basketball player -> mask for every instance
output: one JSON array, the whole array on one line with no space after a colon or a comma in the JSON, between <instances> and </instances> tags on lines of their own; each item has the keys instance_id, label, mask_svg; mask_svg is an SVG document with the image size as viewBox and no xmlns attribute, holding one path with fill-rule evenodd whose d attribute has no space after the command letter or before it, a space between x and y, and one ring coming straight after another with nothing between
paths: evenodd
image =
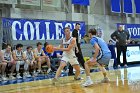
<instances>
[{"instance_id":1,"label":"basketball player","mask_svg":"<svg viewBox=\"0 0 140 93\"><path fill-rule=\"evenodd\" d=\"M34 49L34 54L35 58L38 63L38 72L41 73L41 65L45 63L47 63L48 67L47 73L50 73L51 70L50 61L49 57L45 55L45 54L42 48L42 43L40 42L37 43L37 48Z\"/></svg>"},{"instance_id":2,"label":"basketball player","mask_svg":"<svg viewBox=\"0 0 140 93\"><path fill-rule=\"evenodd\" d=\"M23 45L21 44L17 44L16 46L16 50L13 51L13 58L16 62L16 68L17 76L16 74L17 79L23 78L20 76L19 70L21 65L24 65L24 71L23 76L27 77L25 76L27 76L28 66L29 64L26 60L25 54L23 53L22 48L23 50Z\"/></svg>"},{"instance_id":3,"label":"basketball player","mask_svg":"<svg viewBox=\"0 0 140 93\"><path fill-rule=\"evenodd\" d=\"M34 55L32 49L33 49L32 46L28 46L26 49L25 53L24 51L26 58L26 60L29 64L34 70L33 71L33 75L36 76L37 76L36 71L37 66L37 62L35 60ZM30 76L29 71L27 73L27 77L31 77L31 74ZM29 66L28 69L29 70Z\"/></svg>"},{"instance_id":4,"label":"basketball player","mask_svg":"<svg viewBox=\"0 0 140 93\"><path fill-rule=\"evenodd\" d=\"M0 51L0 70L1 74L0 75L2 80L7 80L7 78L5 76L5 71L7 63L6 62L2 62L3 58L2 55L2 51ZM1 75L2 75L2 76L1 77Z\"/></svg>"},{"instance_id":5,"label":"basketball player","mask_svg":"<svg viewBox=\"0 0 140 93\"><path fill-rule=\"evenodd\" d=\"M2 50L2 60L3 58L2 62L6 64L7 64L8 69L10 67L11 67L10 72L11 72L9 76L9 79L15 79L15 77L13 75L14 69L15 71L16 64L14 60L13 59L11 50L11 46L12 45L8 44L7 43L6 48L5 50ZM4 76L3 79L5 79Z\"/></svg>"},{"instance_id":6,"label":"basketball player","mask_svg":"<svg viewBox=\"0 0 140 93\"><path fill-rule=\"evenodd\" d=\"M105 83L109 82L109 80L107 76L106 70L104 66L104 65L108 65L109 63L110 58L111 60L111 54L110 50L109 50L107 45L105 41L102 39L96 36L97 32L96 29L90 29L89 32L89 37L91 38L90 42L93 47L95 50L94 49L95 53L94 52L93 57L85 63L85 67L86 77L87 75L86 82L82 85L86 87L92 85L93 83L92 79L91 81L90 72L90 67L92 67L94 65L98 65L103 74L104 78L104 79L101 81Z\"/></svg>"},{"instance_id":7,"label":"basketball player","mask_svg":"<svg viewBox=\"0 0 140 93\"><path fill-rule=\"evenodd\" d=\"M64 27L65 38L63 39L61 44L60 47L54 47L54 50L58 50L63 51L62 58L60 64L60 65L57 71L54 79L52 80L55 82L56 82L58 78L61 73L61 72L64 68L66 65L70 63L76 71L75 74L75 75L74 79L77 80L81 80L80 76L79 78L80 73L80 69L79 62L77 60L75 53L76 42L76 38L71 37L70 34L70 29L71 28L67 27L65 29Z\"/></svg>"}]
</instances>

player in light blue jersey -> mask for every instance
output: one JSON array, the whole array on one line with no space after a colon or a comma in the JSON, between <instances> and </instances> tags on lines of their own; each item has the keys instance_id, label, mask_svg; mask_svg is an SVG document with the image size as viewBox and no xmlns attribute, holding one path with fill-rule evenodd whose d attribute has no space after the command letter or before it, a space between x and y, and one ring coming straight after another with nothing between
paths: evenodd
<instances>
[{"instance_id":1,"label":"player in light blue jersey","mask_svg":"<svg viewBox=\"0 0 140 93\"><path fill-rule=\"evenodd\" d=\"M92 85L93 83L92 79L91 81L90 72L90 67L92 67L94 65L98 65L103 74L104 78L104 79L101 81L105 83L109 82L109 80L107 76L106 70L104 66L109 64L109 60L111 59L111 53L106 43L103 39L96 36L97 32L96 29L90 29L89 32L89 37L91 38L90 42L93 47L95 52L94 53L92 58L85 63L85 67L86 77L87 75L85 83L82 85L86 87Z\"/></svg>"}]
</instances>

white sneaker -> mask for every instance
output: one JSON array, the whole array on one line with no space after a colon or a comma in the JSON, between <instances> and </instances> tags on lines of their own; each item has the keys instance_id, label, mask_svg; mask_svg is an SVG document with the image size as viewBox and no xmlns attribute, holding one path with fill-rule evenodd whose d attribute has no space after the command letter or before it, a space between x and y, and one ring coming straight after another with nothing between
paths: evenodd
<instances>
[{"instance_id":1,"label":"white sneaker","mask_svg":"<svg viewBox=\"0 0 140 93\"><path fill-rule=\"evenodd\" d=\"M28 78L31 77L30 73L28 72L27 71L27 76Z\"/></svg>"},{"instance_id":2,"label":"white sneaker","mask_svg":"<svg viewBox=\"0 0 140 93\"><path fill-rule=\"evenodd\" d=\"M93 83L93 81L89 80L86 81L86 82L82 84L82 86L87 87L92 85Z\"/></svg>"},{"instance_id":3,"label":"white sneaker","mask_svg":"<svg viewBox=\"0 0 140 93\"><path fill-rule=\"evenodd\" d=\"M8 79L4 76L1 77L3 81L7 81Z\"/></svg>"},{"instance_id":4,"label":"white sneaker","mask_svg":"<svg viewBox=\"0 0 140 93\"><path fill-rule=\"evenodd\" d=\"M17 80L18 79L21 79L22 78L19 73L16 75Z\"/></svg>"},{"instance_id":5,"label":"white sneaker","mask_svg":"<svg viewBox=\"0 0 140 93\"><path fill-rule=\"evenodd\" d=\"M17 79L11 74L10 73L9 79L12 80Z\"/></svg>"},{"instance_id":6,"label":"white sneaker","mask_svg":"<svg viewBox=\"0 0 140 93\"><path fill-rule=\"evenodd\" d=\"M47 73L50 73L51 69L50 67L47 71Z\"/></svg>"},{"instance_id":7,"label":"white sneaker","mask_svg":"<svg viewBox=\"0 0 140 93\"><path fill-rule=\"evenodd\" d=\"M37 72L38 74L42 73L42 70L38 69Z\"/></svg>"},{"instance_id":8,"label":"white sneaker","mask_svg":"<svg viewBox=\"0 0 140 93\"><path fill-rule=\"evenodd\" d=\"M119 66L118 64L118 68L121 68L120 64Z\"/></svg>"},{"instance_id":9,"label":"white sneaker","mask_svg":"<svg viewBox=\"0 0 140 93\"><path fill-rule=\"evenodd\" d=\"M38 76L38 73L35 71L33 71L33 76Z\"/></svg>"},{"instance_id":10,"label":"white sneaker","mask_svg":"<svg viewBox=\"0 0 140 93\"><path fill-rule=\"evenodd\" d=\"M126 65L125 63L124 68L128 68L127 63Z\"/></svg>"}]
</instances>

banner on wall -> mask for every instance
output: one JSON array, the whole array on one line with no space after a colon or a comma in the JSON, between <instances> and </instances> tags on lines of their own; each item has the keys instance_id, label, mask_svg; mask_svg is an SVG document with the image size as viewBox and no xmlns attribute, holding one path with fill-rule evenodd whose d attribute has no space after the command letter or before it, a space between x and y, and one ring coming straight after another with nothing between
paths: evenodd
<instances>
[{"instance_id":1,"label":"banner on wall","mask_svg":"<svg viewBox=\"0 0 140 93\"><path fill-rule=\"evenodd\" d=\"M72 2L71 0L72 4L84 5L88 6L86 5L90 5L90 0L72 0Z\"/></svg>"},{"instance_id":2,"label":"banner on wall","mask_svg":"<svg viewBox=\"0 0 140 93\"><path fill-rule=\"evenodd\" d=\"M7 18L3 18L2 20L3 24L3 28L11 28L11 31L13 40L53 40L57 39L58 40L64 38L64 30L63 32L64 27L70 27L70 28L72 32L75 26L76 22L70 21L61 21L47 20L43 20L35 19L37 20L25 19L15 19ZM81 25L81 29L79 31L80 38L81 36L82 38L85 34L85 22L79 22Z\"/></svg>"},{"instance_id":3,"label":"banner on wall","mask_svg":"<svg viewBox=\"0 0 140 93\"><path fill-rule=\"evenodd\" d=\"M118 29L119 25L122 25L124 30L128 31L130 35L131 38L140 38L140 24L126 24L118 23L117 26Z\"/></svg>"}]
</instances>

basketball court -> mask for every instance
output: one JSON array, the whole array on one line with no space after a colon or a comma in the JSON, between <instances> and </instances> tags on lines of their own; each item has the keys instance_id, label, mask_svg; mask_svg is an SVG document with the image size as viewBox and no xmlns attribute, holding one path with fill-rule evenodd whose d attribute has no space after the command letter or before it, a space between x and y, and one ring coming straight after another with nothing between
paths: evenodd
<instances>
[{"instance_id":1,"label":"basketball court","mask_svg":"<svg viewBox=\"0 0 140 93\"><path fill-rule=\"evenodd\" d=\"M140 67L130 67L132 68L128 68L124 69L125 68L114 70L109 70L108 72L110 79L110 83L100 83L101 79L103 78L101 73L99 72L93 72L91 75L94 82L94 83L92 86L88 87L82 87L81 85L83 81L74 81L72 76L68 76L62 77L58 80L61 80L54 85L52 84L52 80L50 79L39 80L30 82L26 82L14 84L12 84L0 86L0 93L139 93L140 89L140 72L139 74ZM83 75L81 76L85 78L85 74L81 74Z\"/></svg>"}]
</instances>

